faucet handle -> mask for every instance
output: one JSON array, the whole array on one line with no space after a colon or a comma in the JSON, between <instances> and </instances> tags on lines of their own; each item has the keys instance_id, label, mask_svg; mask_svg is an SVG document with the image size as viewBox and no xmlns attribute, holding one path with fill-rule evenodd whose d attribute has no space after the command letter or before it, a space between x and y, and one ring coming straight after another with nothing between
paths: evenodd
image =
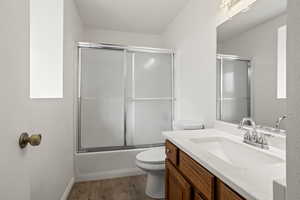
<instances>
[{"instance_id":1,"label":"faucet handle","mask_svg":"<svg viewBox=\"0 0 300 200\"><path fill-rule=\"evenodd\" d=\"M267 145L268 143L264 133L261 133L260 137L258 139L258 143L263 145Z\"/></svg>"},{"instance_id":2,"label":"faucet handle","mask_svg":"<svg viewBox=\"0 0 300 200\"><path fill-rule=\"evenodd\" d=\"M248 129L244 135L244 140L247 141L251 141L252 139L251 131L249 130Z\"/></svg>"}]
</instances>

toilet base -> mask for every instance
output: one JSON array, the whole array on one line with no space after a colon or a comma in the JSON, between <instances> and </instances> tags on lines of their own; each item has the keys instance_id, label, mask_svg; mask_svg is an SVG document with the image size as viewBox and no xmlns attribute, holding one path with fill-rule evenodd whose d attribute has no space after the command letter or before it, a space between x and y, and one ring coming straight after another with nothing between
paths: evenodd
<instances>
[{"instance_id":1,"label":"toilet base","mask_svg":"<svg viewBox=\"0 0 300 200\"><path fill-rule=\"evenodd\" d=\"M146 191L145 191L148 196L155 199L161 199L165 198L165 183L164 185L165 179L165 174L164 170L160 170L162 171L148 172L147 176Z\"/></svg>"}]
</instances>

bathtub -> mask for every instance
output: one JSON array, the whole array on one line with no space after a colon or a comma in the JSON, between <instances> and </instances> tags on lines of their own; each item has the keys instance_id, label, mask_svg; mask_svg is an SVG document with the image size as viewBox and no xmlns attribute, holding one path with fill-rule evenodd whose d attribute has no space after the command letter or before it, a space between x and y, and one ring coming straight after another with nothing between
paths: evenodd
<instances>
[{"instance_id":1,"label":"bathtub","mask_svg":"<svg viewBox=\"0 0 300 200\"><path fill-rule=\"evenodd\" d=\"M151 149L151 148L145 149L133 149L129 150L109 151L104 152L82 153L75 153L75 177L76 182L107 179L119 177L131 176L144 174L144 172L137 168L135 164L135 158L137 154L143 151Z\"/></svg>"}]
</instances>

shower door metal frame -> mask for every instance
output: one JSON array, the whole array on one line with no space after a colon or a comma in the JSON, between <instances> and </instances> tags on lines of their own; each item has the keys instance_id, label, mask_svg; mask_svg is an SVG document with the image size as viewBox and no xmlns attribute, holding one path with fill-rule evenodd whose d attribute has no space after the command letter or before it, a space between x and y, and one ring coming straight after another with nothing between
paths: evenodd
<instances>
[{"instance_id":1,"label":"shower door metal frame","mask_svg":"<svg viewBox=\"0 0 300 200\"><path fill-rule=\"evenodd\" d=\"M219 104L219 109L220 110L216 109L216 116L217 120L223 121L222 117L223 105L223 101L226 100L236 100L236 98L224 98L223 95L223 77L222 77L224 65L223 67L223 61L226 60L234 60L243 61L247 62L248 80L247 86L248 92L248 111L250 117L254 116L253 115L253 111L252 109L253 107L252 102L253 104L253 99L252 95L253 93L251 85L252 85L252 81L253 69L251 63L251 59L234 55L218 54L217 55L217 60L220 60L220 80L218 80L217 84L219 84L220 90L221 91L216 91L220 93L218 94L217 95L217 104ZM218 116L220 117L218 120Z\"/></svg>"},{"instance_id":2,"label":"shower door metal frame","mask_svg":"<svg viewBox=\"0 0 300 200\"><path fill-rule=\"evenodd\" d=\"M77 45L78 56L77 85L77 110L78 108L77 117L77 143L77 153L100 152L106 151L123 150L145 148L164 146L164 143L149 144L141 145L127 145L127 115L128 111L127 104L128 100L127 93L128 90L127 85L127 80L128 76L127 73L128 69L127 62L127 52L143 52L148 53L169 54L171 57L171 64L172 62L171 71L171 98L136 98L131 100L138 101L149 101L160 100L171 101L171 129L173 129L174 114L175 92L175 85L174 81L175 75L174 59L175 55L174 51L167 49L132 46L119 45L104 43L98 43L78 42ZM101 49L116 50L123 51L123 81L124 85L123 89L124 99L124 134L124 146L94 147L86 148L82 147L81 142L81 105L82 101L81 92L82 87L81 80L81 67L81 48Z\"/></svg>"}]
</instances>

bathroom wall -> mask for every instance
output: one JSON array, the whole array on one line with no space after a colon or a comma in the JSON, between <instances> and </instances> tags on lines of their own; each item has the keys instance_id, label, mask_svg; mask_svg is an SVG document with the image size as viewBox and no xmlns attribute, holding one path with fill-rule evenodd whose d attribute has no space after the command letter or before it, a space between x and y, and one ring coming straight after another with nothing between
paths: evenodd
<instances>
[{"instance_id":1,"label":"bathroom wall","mask_svg":"<svg viewBox=\"0 0 300 200\"><path fill-rule=\"evenodd\" d=\"M85 27L84 30L83 35L81 40L83 41L90 42L100 42L116 44L129 45L138 46L155 47L160 48L158 47L163 47L162 39L160 35L148 34L135 33L106 30L97 29Z\"/></svg>"},{"instance_id":2,"label":"bathroom wall","mask_svg":"<svg viewBox=\"0 0 300 200\"><path fill-rule=\"evenodd\" d=\"M287 17L286 15L282 15L257 26L228 40L220 42L218 45L218 53L242 56L251 59L251 64L254 71L252 78L253 82L253 115L255 120L261 124L273 127L278 117L286 113L286 99L277 99L277 40L278 28L286 24ZM283 120L282 128L285 128L285 123Z\"/></svg>"},{"instance_id":3,"label":"bathroom wall","mask_svg":"<svg viewBox=\"0 0 300 200\"><path fill-rule=\"evenodd\" d=\"M197 0L192 0L187 6L166 29L162 35L151 35L89 29L85 27L82 40L93 42L105 42L118 43L126 45L131 45L170 48L176 49L177 65L181 65L176 72L176 88L180 88L180 93L177 94L176 108L180 108L177 119L194 119L196 120L203 119L208 126L212 126L215 119L215 95L216 91L215 78L216 74L215 70L216 36L216 2L201 3ZM136 154L143 150L139 149L137 150L92 153L84 154L76 154L75 157L76 176L78 181L108 178L118 176L124 176L142 173L135 166L134 162Z\"/></svg>"},{"instance_id":4,"label":"bathroom wall","mask_svg":"<svg viewBox=\"0 0 300 200\"><path fill-rule=\"evenodd\" d=\"M163 35L164 42L166 47L175 49L176 53L175 67L176 69L175 85L176 89L175 93L177 98L175 107L176 111L175 119L194 120L203 120L208 127L212 126L216 118L216 34L217 1L208 1L190 0L186 6L166 29Z\"/></svg>"},{"instance_id":5,"label":"bathroom wall","mask_svg":"<svg viewBox=\"0 0 300 200\"><path fill-rule=\"evenodd\" d=\"M300 58L299 54L300 50L300 42L299 38L300 32L300 0L289 0L288 3L288 60L287 66L288 82L288 104L288 112L287 137L287 200L293 200L300 199L300 136L300 92Z\"/></svg>"},{"instance_id":6,"label":"bathroom wall","mask_svg":"<svg viewBox=\"0 0 300 200\"><path fill-rule=\"evenodd\" d=\"M77 66L78 60L77 42L81 39L83 32L83 25L80 17L78 13L76 5L73 0L65 0L65 4L64 27L64 64L65 74L64 72L65 87L69 88L68 91L68 97L71 102L69 106L72 106L72 140L69 142L72 142L72 152L73 170L72 177L69 178L69 181L74 181L75 177L75 158L74 153L76 149L76 142L77 120L77 105L75 100L77 99Z\"/></svg>"}]
</instances>

